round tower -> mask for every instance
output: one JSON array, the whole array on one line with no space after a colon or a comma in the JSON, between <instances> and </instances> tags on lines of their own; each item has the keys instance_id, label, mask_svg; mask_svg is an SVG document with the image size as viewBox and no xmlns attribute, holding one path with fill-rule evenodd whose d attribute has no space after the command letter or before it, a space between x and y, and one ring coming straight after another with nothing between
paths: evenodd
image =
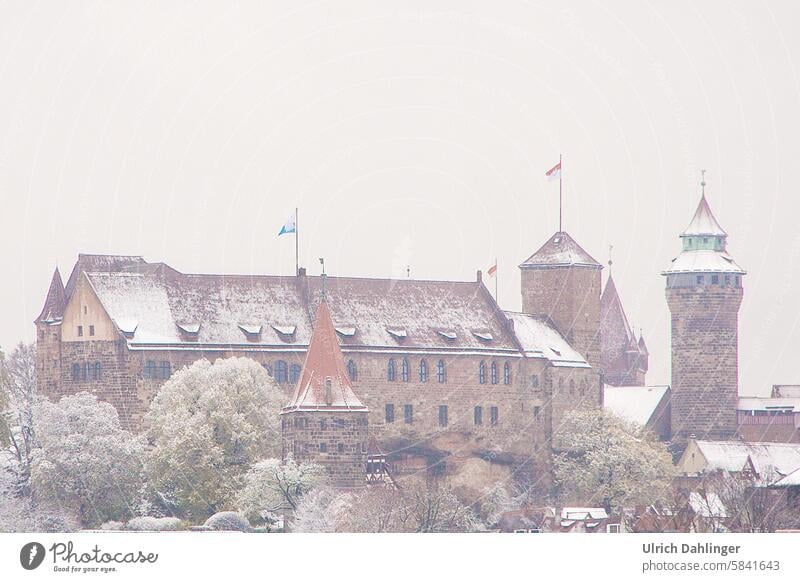
<instances>
[{"instance_id":1,"label":"round tower","mask_svg":"<svg viewBox=\"0 0 800 582\"><path fill-rule=\"evenodd\" d=\"M681 235L683 249L663 274L666 278L666 298L671 313L672 441L683 446L692 435L698 439L717 440L733 439L736 431L736 411L738 395L738 313L743 294L742 279L746 272L727 254L727 235L715 218L705 197L703 180L701 198L691 223Z\"/></svg>"}]
</instances>

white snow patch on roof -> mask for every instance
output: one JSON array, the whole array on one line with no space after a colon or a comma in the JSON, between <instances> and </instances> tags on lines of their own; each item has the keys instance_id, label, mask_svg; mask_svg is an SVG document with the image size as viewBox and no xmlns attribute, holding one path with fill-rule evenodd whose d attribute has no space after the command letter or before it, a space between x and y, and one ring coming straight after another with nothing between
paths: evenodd
<instances>
[{"instance_id":1,"label":"white snow patch on roof","mask_svg":"<svg viewBox=\"0 0 800 582\"><path fill-rule=\"evenodd\" d=\"M713 250L687 250L678 255L672 262L670 267L662 274L688 273L699 272L745 274L745 272L727 253Z\"/></svg>"},{"instance_id":2,"label":"white snow patch on roof","mask_svg":"<svg viewBox=\"0 0 800 582\"><path fill-rule=\"evenodd\" d=\"M616 416L644 427L650 419L669 388L668 386L630 386L616 387L605 385L603 404L605 410L610 412Z\"/></svg>"},{"instance_id":3,"label":"white snow patch on roof","mask_svg":"<svg viewBox=\"0 0 800 582\"><path fill-rule=\"evenodd\" d=\"M737 441L703 441L699 440L695 443L707 462L706 471L722 470L732 472L742 471L749 456L759 472L771 469L782 475L786 475L800 468L800 443L765 443Z\"/></svg>"},{"instance_id":4,"label":"white snow patch on roof","mask_svg":"<svg viewBox=\"0 0 800 582\"><path fill-rule=\"evenodd\" d=\"M259 324L240 323L239 327L245 334L252 335L260 335L262 331L263 326Z\"/></svg>"},{"instance_id":5,"label":"white snow patch on roof","mask_svg":"<svg viewBox=\"0 0 800 582\"><path fill-rule=\"evenodd\" d=\"M473 331L472 333L478 338L485 341L492 341L493 337L491 333L487 332L479 331Z\"/></svg>"},{"instance_id":6,"label":"white snow patch on roof","mask_svg":"<svg viewBox=\"0 0 800 582\"><path fill-rule=\"evenodd\" d=\"M297 327L293 325L290 326L286 325L281 325L273 324L271 327L277 332L282 335L286 336L290 336L295 334Z\"/></svg>"},{"instance_id":7,"label":"white snow patch on roof","mask_svg":"<svg viewBox=\"0 0 800 582\"><path fill-rule=\"evenodd\" d=\"M514 332L520 345L527 356L532 357L546 358L555 366L561 366L590 367L585 359L575 350L566 341L558 332L541 319L525 314L513 312L505 312L508 318L513 322Z\"/></svg>"},{"instance_id":8,"label":"white snow patch on roof","mask_svg":"<svg viewBox=\"0 0 800 582\"><path fill-rule=\"evenodd\" d=\"M356 332L356 328L353 326L338 326L340 327L335 327L335 331L340 335L346 337L353 337Z\"/></svg>"},{"instance_id":9,"label":"white snow patch on roof","mask_svg":"<svg viewBox=\"0 0 800 582\"><path fill-rule=\"evenodd\" d=\"M787 410L792 410L800 412L800 397L796 398L792 397L741 397L738 401L738 410L743 411L752 411Z\"/></svg>"},{"instance_id":10,"label":"white snow patch on roof","mask_svg":"<svg viewBox=\"0 0 800 582\"><path fill-rule=\"evenodd\" d=\"M608 514L604 508L590 507L563 507L561 513L561 520L572 520L581 521L589 519L596 520L604 519L608 518Z\"/></svg>"},{"instance_id":11,"label":"white snow patch on roof","mask_svg":"<svg viewBox=\"0 0 800 582\"><path fill-rule=\"evenodd\" d=\"M454 340L457 338L457 334L453 331L446 331L440 330L439 329L438 334L445 338L449 340Z\"/></svg>"},{"instance_id":12,"label":"white snow patch on roof","mask_svg":"<svg viewBox=\"0 0 800 582\"><path fill-rule=\"evenodd\" d=\"M179 329L185 333L190 334L195 334L199 333L201 323L179 323L175 325L177 325Z\"/></svg>"}]
</instances>

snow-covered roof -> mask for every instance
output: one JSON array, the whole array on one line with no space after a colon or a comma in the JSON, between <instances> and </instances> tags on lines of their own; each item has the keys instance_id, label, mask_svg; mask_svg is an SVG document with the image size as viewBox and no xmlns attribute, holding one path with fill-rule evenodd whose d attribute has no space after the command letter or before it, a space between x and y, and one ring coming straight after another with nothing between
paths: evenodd
<instances>
[{"instance_id":1,"label":"snow-covered roof","mask_svg":"<svg viewBox=\"0 0 800 582\"><path fill-rule=\"evenodd\" d=\"M624 386L616 387L605 385L604 390L603 405L605 410L623 419L643 427L649 422L657 408L669 390L669 386Z\"/></svg>"},{"instance_id":2,"label":"snow-covered roof","mask_svg":"<svg viewBox=\"0 0 800 582\"><path fill-rule=\"evenodd\" d=\"M562 231L554 233L544 245L519 266L523 269L532 268L543 268L565 266L583 266L601 269L601 265L590 255L568 234Z\"/></svg>"},{"instance_id":3,"label":"snow-covered roof","mask_svg":"<svg viewBox=\"0 0 800 582\"><path fill-rule=\"evenodd\" d=\"M581 521L589 519L595 520L606 519L608 518L608 514L604 508L592 507L563 507L561 513L561 520L570 520Z\"/></svg>"},{"instance_id":4,"label":"snow-covered roof","mask_svg":"<svg viewBox=\"0 0 800 582\"><path fill-rule=\"evenodd\" d=\"M740 472L750 458L759 473L769 468L781 475L787 475L800 467L800 443L778 443L731 441L709 441L695 440L696 445L707 462L705 470L710 471L721 470L733 472Z\"/></svg>"},{"instance_id":5,"label":"snow-covered roof","mask_svg":"<svg viewBox=\"0 0 800 582\"><path fill-rule=\"evenodd\" d=\"M703 495L697 491L692 491L689 496L688 504L696 514L702 517L709 518L723 518L728 517L727 510L718 494L712 491L707 492Z\"/></svg>"},{"instance_id":6,"label":"snow-covered roof","mask_svg":"<svg viewBox=\"0 0 800 582\"><path fill-rule=\"evenodd\" d=\"M557 331L541 318L516 312L506 311L506 316L513 322L514 332L523 351L527 357L548 359L553 366L590 367L584 358L568 344L566 340Z\"/></svg>"},{"instance_id":7,"label":"snow-covered roof","mask_svg":"<svg viewBox=\"0 0 800 582\"><path fill-rule=\"evenodd\" d=\"M737 409L741 411L765 411L787 409L800 412L800 397L739 397Z\"/></svg>"},{"instance_id":8,"label":"snow-covered roof","mask_svg":"<svg viewBox=\"0 0 800 582\"><path fill-rule=\"evenodd\" d=\"M773 484L772 487L796 487L800 486L800 468L798 468Z\"/></svg>"},{"instance_id":9,"label":"snow-covered roof","mask_svg":"<svg viewBox=\"0 0 800 582\"><path fill-rule=\"evenodd\" d=\"M695 213L690 223L681 236L701 236L705 235L712 236L727 236L727 234L722 228L714 216L704 195L703 195L699 203Z\"/></svg>"},{"instance_id":10,"label":"snow-covered roof","mask_svg":"<svg viewBox=\"0 0 800 582\"><path fill-rule=\"evenodd\" d=\"M692 273L699 272L746 274L746 272L725 252L703 249L705 250L686 250L682 252L673 260L671 266L662 274Z\"/></svg>"}]
</instances>

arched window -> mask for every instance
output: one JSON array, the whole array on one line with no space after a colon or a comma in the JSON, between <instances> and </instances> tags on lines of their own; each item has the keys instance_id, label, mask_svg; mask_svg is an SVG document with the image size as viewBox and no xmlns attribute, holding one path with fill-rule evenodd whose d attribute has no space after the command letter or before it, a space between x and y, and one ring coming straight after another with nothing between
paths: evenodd
<instances>
[{"instance_id":1,"label":"arched window","mask_svg":"<svg viewBox=\"0 0 800 582\"><path fill-rule=\"evenodd\" d=\"M389 359L387 367L387 380L392 382L396 380L396 365L394 359Z\"/></svg>"},{"instance_id":2,"label":"arched window","mask_svg":"<svg viewBox=\"0 0 800 582\"><path fill-rule=\"evenodd\" d=\"M540 387L539 386L539 376L537 375L531 375L530 380L531 387L536 388Z\"/></svg>"},{"instance_id":3,"label":"arched window","mask_svg":"<svg viewBox=\"0 0 800 582\"><path fill-rule=\"evenodd\" d=\"M292 364L289 369L288 380L290 384L295 384L299 381L301 372L301 366L298 364Z\"/></svg>"},{"instance_id":4,"label":"arched window","mask_svg":"<svg viewBox=\"0 0 800 582\"><path fill-rule=\"evenodd\" d=\"M437 378L439 383L446 383L446 370L444 361L441 358L437 363Z\"/></svg>"},{"instance_id":5,"label":"arched window","mask_svg":"<svg viewBox=\"0 0 800 582\"><path fill-rule=\"evenodd\" d=\"M498 370L496 362L493 361L491 364L491 383L493 384L497 384L498 382Z\"/></svg>"},{"instance_id":6,"label":"arched window","mask_svg":"<svg viewBox=\"0 0 800 582\"><path fill-rule=\"evenodd\" d=\"M409 363L407 358L403 358L401 368L401 379L404 383L409 381Z\"/></svg>"},{"instance_id":7,"label":"arched window","mask_svg":"<svg viewBox=\"0 0 800 582\"><path fill-rule=\"evenodd\" d=\"M427 362L424 358L420 360L419 375L419 379L422 384L428 381L428 369Z\"/></svg>"},{"instance_id":8,"label":"arched window","mask_svg":"<svg viewBox=\"0 0 800 582\"><path fill-rule=\"evenodd\" d=\"M283 384L287 383L288 379L287 363L282 360L278 360L275 364L275 379L278 384Z\"/></svg>"},{"instance_id":9,"label":"arched window","mask_svg":"<svg viewBox=\"0 0 800 582\"><path fill-rule=\"evenodd\" d=\"M349 359L347 365L348 375L351 381L357 380L357 368L356 364L353 359Z\"/></svg>"},{"instance_id":10,"label":"arched window","mask_svg":"<svg viewBox=\"0 0 800 582\"><path fill-rule=\"evenodd\" d=\"M486 365L484 361L481 361L479 365L479 383L481 384L485 384L486 382Z\"/></svg>"},{"instance_id":11,"label":"arched window","mask_svg":"<svg viewBox=\"0 0 800 582\"><path fill-rule=\"evenodd\" d=\"M503 383L507 385L511 383L511 367L510 363L506 362L504 365L503 374Z\"/></svg>"},{"instance_id":12,"label":"arched window","mask_svg":"<svg viewBox=\"0 0 800 582\"><path fill-rule=\"evenodd\" d=\"M101 380L102 378L102 369L101 362L95 362L94 365L94 374L93 378L97 380Z\"/></svg>"}]
</instances>

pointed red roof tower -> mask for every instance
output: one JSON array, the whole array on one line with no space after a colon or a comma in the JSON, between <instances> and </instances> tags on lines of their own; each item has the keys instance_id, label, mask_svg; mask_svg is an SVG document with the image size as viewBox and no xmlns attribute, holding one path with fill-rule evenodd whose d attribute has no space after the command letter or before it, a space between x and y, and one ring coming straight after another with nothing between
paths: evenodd
<instances>
[{"instance_id":1,"label":"pointed red roof tower","mask_svg":"<svg viewBox=\"0 0 800 582\"><path fill-rule=\"evenodd\" d=\"M282 414L294 411L302 411L335 410L344 412L351 411L366 411L367 409L354 392L345 364L327 302L324 300L320 302L310 343L300 378L289 403L284 407Z\"/></svg>"},{"instance_id":2,"label":"pointed red roof tower","mask_svg":"<svg viewBox=\"0 0 800 582\"><path fill-rule=\"evenodd\" d=\"M317 311L314 328L300 378L290 401L281 412L281 423L284 457L291 456L298 462L311 461L325 466L330 474L330 485L344 490L367 486L368 438L369 434L368 409L356 395L346 368L328 305L324 297Z\"/></svg>"},{"instance_id":3,"label":"pointed red roof tower","mask_svg":"<svg viewBox=\"0 0 800 582\"><path fill-rule=\"evenodd\" d=\"M34 322L35 324L44 323L53 323L61 319L65 306L65 288L58 268L56 267L51 278L51 281L42 310Z\"/></svg>"},{"instance_id":4,"label":"pointed red roof tower","mask_svg":"<svg viewBox=\"0 0 800 582\"><path fill-rule=\"evenodd\" d=\"M601 365L605 383L615 386L641 386L645 384L645 373L647 366L647 355L640 348L640 343L643 339L637 341L622 304L612 275L610 273L600 301L601 359Z\"/></svg>"}]
</instances>

